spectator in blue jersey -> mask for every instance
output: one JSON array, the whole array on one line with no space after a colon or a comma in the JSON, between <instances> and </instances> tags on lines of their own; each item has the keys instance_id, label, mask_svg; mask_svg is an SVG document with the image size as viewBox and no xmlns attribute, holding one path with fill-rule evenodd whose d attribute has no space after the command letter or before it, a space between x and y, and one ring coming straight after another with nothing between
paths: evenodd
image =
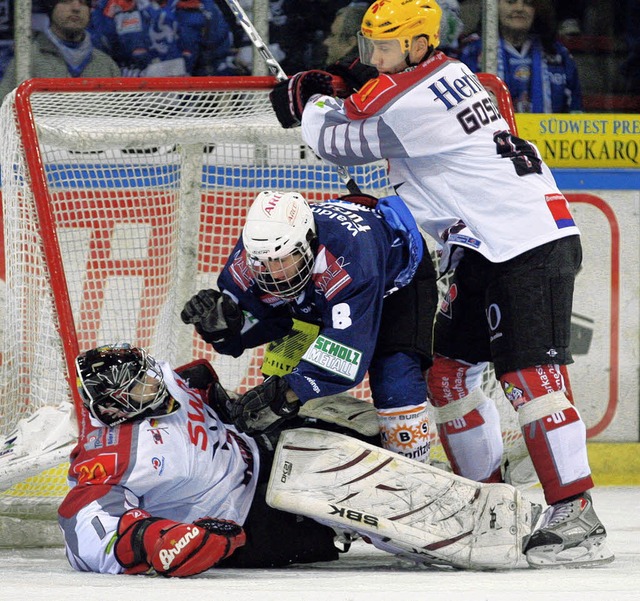
<instances>
[{"instance_id":1,"label":"spectator in blue jersey","mask_svg":"<svg viewBox=\"0 0 640 601\"><path fill-rule=\"evenodd\" d=\"M346 391L361 382L367 373L385 448L422 461L428 460L429 440L425 372L431 365L431 334L437 299L434 268L415 222L397 195L376 200L368 196L350 195L337 200L310 204L298 193L260 192L249 210L243 232L217 281L219 290L201 290L187 302L181 316L185 323L194 324L199 335L219 353L240 357L244 350L284 337L292 330L293 318L317 325L319 332L291 373L270 376L237 406L236 423L244 424L245 431L264 430L266 424L295 416L302 403Z\"/></svg>"},{"instance_id":2,"label":"spectator in blue jersey","mask_svg":"<svg viewBox=\"0 0 640 601\"><path fill-rule=\"evenodd\" d=\"M499 39L497 75L504 80L512 95L515 112L542 113L573 113L582 111L582 94L577 67L569 51L557 39L557 27L553 8L549 0L499 0ZM475 72L481 71L482 39L475 33L462 48L459 58Z\"/></svg>"},{"instance_id":3,"label":"spectator in blue jersey","mask_svg":"<svg viewBox=\"0 0 640 601\"><path fill-rule=\"evenodd\" d=\"M102 77L116 77L120 75L118 67L110 57L93 46L87 31L90 15L91 0L43 0L41 3L49 16L49 24L43 31L35 33L31 45L32 63L30 76L54 78L81 77L87 78ZM17 84L15 59L11 59L8 65L0 86L0 102Z\"/></svg>"},{"instance_id":4,"label":"spectator in blue jersey","mask_svg":"<svg viewBox=\"0 0 640 601\"><path fill-rule=\"evenodd\" d=\"M99 0L92 13L91 32L95 45L111 55L120 67L123 76L145 77L233 75L237 72L231 65L231 33L227 22L213 0Z\"/></svg>"}]
</instances>

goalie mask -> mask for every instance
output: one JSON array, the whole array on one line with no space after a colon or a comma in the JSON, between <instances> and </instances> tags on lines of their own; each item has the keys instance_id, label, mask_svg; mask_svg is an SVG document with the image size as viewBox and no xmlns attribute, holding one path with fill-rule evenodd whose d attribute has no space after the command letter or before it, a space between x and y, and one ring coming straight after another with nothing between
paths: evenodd
<instances>
[{"instance_id":1,"label":"goalie mask","mask_svg":"<svg viewBox=\"0 0 640 601\"><path fill-rule=\"evenodd\" d=\"M303 196L297 193L287 193L271 191L263 191L257 197L249 210L242 234L242 240L246 250L248 268L260 289L282 299L291 300L300 294L310 279L315 259L312 243L316 235L316 228L313 214L308 203Z\"/></svg>"},{"instance_id":2,"label":"goalie mask","mask_svg":"<svg viewBox=\"0 0 640 601\"><path fill-rule=\"evenodd\" d=\"M168 393L161 370L157 362L142 349L130 347L128 344L103 346L78 355L76 360L77 386L84 405L93 417L106 426L114 426L127 421L149 417L161 417L175 412L180 406Z\"/></svg>"},{"instance_id":3,"label":"goalie mask","mask_svg":"<svg viewBox=\"0 0 640 601\"><path fill-rule=\"evenodd\" d=\"M443 11L435 0L379 0L371 5L363 17L361 28L357 35L360 60L363 64L378 67L378 61L374 59L374 52L380 57L386 56L387 61L395 54L408 65L412 41L419 36L427 36L429 46L436 48L440 42L440 23Z\"/></svg>"}]
</instances>

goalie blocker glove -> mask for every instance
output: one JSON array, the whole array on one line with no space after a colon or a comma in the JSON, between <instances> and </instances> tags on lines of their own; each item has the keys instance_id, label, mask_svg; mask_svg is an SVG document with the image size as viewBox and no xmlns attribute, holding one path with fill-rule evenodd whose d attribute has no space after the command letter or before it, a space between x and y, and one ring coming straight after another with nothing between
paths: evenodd
<instances>
[{"instance_id":1,"label":"goalie blocker glove","mask_svg":"<svg viewBox=\"0 0 640 601\"><path fill-rule=\"evenodd\" d=\"M117 532L118 536L114 549L115 557L129 575L149 572L153 569L157 573L167 577L183 577L198 574L211 568L245 544L246 537L242 527L232 521L206 517L189 524L151 516L148 512L140 509L128 510L119 520Z\"/></svg>"},{"instance_id":2,"label":"goalie blocker glove","mask_svg":"<svg viewBox=\"0 0 640 601\"><path fill-rule=\"evenodd\" d=\"M231 297L213 289L201 290L186 303L180 316L184 324L193 324L197 332L206 343L220 343L240 334L244 323L244 313Z\"/></svg>"},{"instance_id":3,"label":"goalie blocker glove","mask_svg":"<svg viewBox=\"0 0 640 601\"><path fill-rule=\"evenodd\" d=\"M294 74L290 79L278 82L270 93L269 98L278 120L284 129L300 125L303 111L309 98L315 94L333 95L334 91L331 74L317 69Z\"/></svg>"},{"instance_id":4,"label":"goalie blocker glove","mask_svg":"<svg viewBox=\"0 0 640 601\"><path fill-rule=\"evenodd\" d=\"M289 388L285 380L277 376L271 376L262 383L246 393L233 402L230 413L234 425L243 432L251 435L272 432L285 421L295 417L298 413L300 405L298 398L289 402L286 394Z\"/></svg>"}]
</instances>

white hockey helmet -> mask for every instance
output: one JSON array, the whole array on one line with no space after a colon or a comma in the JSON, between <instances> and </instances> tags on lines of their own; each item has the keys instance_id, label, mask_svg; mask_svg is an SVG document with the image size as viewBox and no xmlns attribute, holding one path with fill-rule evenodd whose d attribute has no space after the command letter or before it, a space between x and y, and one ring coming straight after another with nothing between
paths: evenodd
<instances>
[{"instance_id":1,"label":"white hockey helmet","mask_svg":"<svg viewBox=\"0 0 640 601\"><path fill-rule=\"evenodd\" d=\"M249 210L242 234L242 240L246 250L248 267L260 289L282 299L289 300L299 295L311 277L315 257L312 243L316 236L315 220L309 204L301 194L288 192L264 191L257 196Z\"/></svg>"}]
</instances>

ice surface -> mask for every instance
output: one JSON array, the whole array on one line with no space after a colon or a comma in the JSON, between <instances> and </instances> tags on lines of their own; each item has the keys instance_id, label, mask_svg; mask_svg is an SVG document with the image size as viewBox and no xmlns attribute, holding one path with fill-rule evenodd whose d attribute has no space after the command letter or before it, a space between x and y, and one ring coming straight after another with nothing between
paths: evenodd
<instances>
[{"instance_id":1,"label":"ice surface","mask_svg":"<svg viewBox=\"0 0 640 601\"><path fill-rule=\"evenodd\" d=\"M0 601L121 601L290 601L461 601L615 601L640 600L640 488L602 487L593 492L595 508L608 530L609 544L616 555L616 561L600 568L578 569L533 570L527 568L501 572L470 572L417 567L379 551L360 541L337 562L275 570L212 570L202 575L186 579L168 579L157 577L100 575L74 572L67 563L62 549L0 550ZM540 492L534 489L528 496L541 501Z\"/></svg>"}]
</instances>

